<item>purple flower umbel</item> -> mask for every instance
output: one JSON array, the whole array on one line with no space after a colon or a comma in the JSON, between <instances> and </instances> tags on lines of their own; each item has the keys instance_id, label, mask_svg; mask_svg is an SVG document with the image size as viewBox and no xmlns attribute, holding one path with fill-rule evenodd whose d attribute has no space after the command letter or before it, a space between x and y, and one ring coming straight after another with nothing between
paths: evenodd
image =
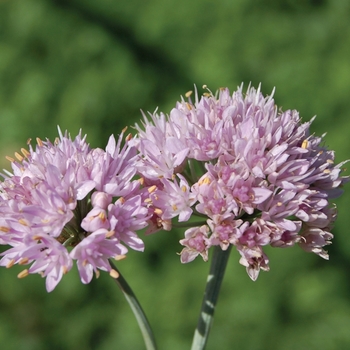
<instances>
[{"instance_id":1,"label":"purple flower umbel","mask_svg":"<svg viewBox=\"0 0 350 350\"><path fill-rule=\"evenodd\" d=\"M54 143L38 139L35 151L29 144L29 151L22 148L22 154L16 153L17 160L11 159L13 173L5 172L4 179L0 184L0 243L12 246L3 255L0 265L10 267L16 264L31 264L30 268L20 272L19 277L23 277L31 273L39 273L46 278L46 289L52 291L65 273L71 269L73 260L76 260L82 282L87 284L91 281L94 271L98 277L100 270L108 271L115 276L108 262L110 258L119 259L127 253L127 249L123 243L136 250L143 250L143 243L134 231L145 227L150 214L144 203L145 190L140 187L140 182L134 179L135 171L134 165L136 149L128 144L131 138L127 136L125 145L121 147L123 132L120 136L118 142L111 136L105 151L101 149L91 149L80 134L73 140L59 130L59 136Z\"/></svg>"},{"instance_id":2,"label":"purple flower umbel","mask_svg":"<svg viewBox=\"0 0 350 350\"><path fill-rule=\"evenodd\" d=\"M188 101L182 99L171 112L169 116L154 113L149 121L144 115L143 127L137 125L139 137L136 143L141 155L138 161L138 171L144 176L147 183L155 186L149 200L155 209L154 228L171 228L171 219L179 215L179 221L187 221L192 212L203 220L197 223L189 222L185 237L180 242L184 247L181 253L181 261L185 263L200 255L206 260L210 246L220 246L224 251L231 245L235 246L241 256L240 263L245 266L250 277L254 280L258 277L260 269L269 270L268 259L263 250L263 246L287 247L298 243L304 250L316 253L327 260L328 256L324 248L332 239L331 229L336 216L335 206L328 201L342 194L340 187L349 179L340 175L343 163L334 165L334 153L323 146L322 139L311 134L309 130L312 120L303 124L296 110L279 111L271 95L265 98L258 90L250 87L244 96L241 87L231 95L228 89L221 89L215 97L209 90L200 98L195 93L195 101L191 101L191 93L186 94ZM178 177L184 194L179 196Z\"/></svg>"}]
</instances>

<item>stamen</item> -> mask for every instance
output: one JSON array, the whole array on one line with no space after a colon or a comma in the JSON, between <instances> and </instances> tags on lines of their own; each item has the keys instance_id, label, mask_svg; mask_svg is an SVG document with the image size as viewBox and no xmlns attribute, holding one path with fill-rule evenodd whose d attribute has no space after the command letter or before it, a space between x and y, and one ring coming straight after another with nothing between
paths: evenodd
<instances>
[{"instance_id":1,"label":"stamen","mask_svg":"<svg viewBox=\"0 0 350 350\"><path fill-rule=\"evenodd\" d=\"M124 260L126 257L126 255L117 255L113 258L117 261Z\"/></svg>"},{"instance_id":2,"label":"stamen","mask_svg":"<svg viewBox=\"0 0 350 350\"><path fill-rule=\"evenodd\" d=\"M96 279L98 279L100 276L100 272L101 271L97 270L95 272Z\"/></svg>"},{"instance_id":3,"label":"stamen","mask_svg":"<svg viewBox=\"0 0 350 350\"><path fill-rule=\"evenodd\" d=\"M205 177L205 178L199 181L198 184L201 185L205 184L208 185L211 183L210 179L207 177Z\"/></svg>"},{"instance_id":4,"label":"stamen","mask_svg":"<svg viewBox=\"0 0 350 350\"><path fill-rule=\"evenodd\" d=\"M43 146L43 142L38 136L36 139L38 146L42 147Z\"/></svg>"},{"instance_id":5,"label":"stamen","mask_svg":"<svg viewBox=\"0 0 350 350\"><path fill-rule=\"evenodd\" d=\"M186 186L183 185L181 188L182 192L184 192L184 194L187 190Z\"/></svg>"},{"instance_id":6,"label":"stamen","mask_svg":"<svg viewBox=\"0 0 350 350\"><path fill-rule=\"evenodd\" d=\"M123 128L122 131L124 134L128 128L128 126L127 126Z\"/></svg>"},{"instance_id":7,"label":"stamen","mask_svg":"<svg viewBox=\"0 0 350 350\"><path fill-rule=\"evenodd\" d=\"M13 158L8 156L5 157L8 161L13 162L16 160Z\"/></svg>"},{"instance_id":8,"label":"stamen","mask_svg":"<svg viewBox=\"0 0 350 350\"><path fill-rule=\"evenodd\" d=\"M117 279L119 276L119 274L116 270L112 269L111 269L110 273L109 273L111 277Z\"/></svg>"},{"instance_id":9,"label":"stamen","mask_svg":"<svg viewBox=\"0 0 350 350\"><path fill-rule=\"evenodd\" d=\"M16 276L19 278L23 278L29 275L28 269L26 269L22 271Z\"/></svg>"},{"instance_id":10,"label":"stamen","mask_svg":"<svg viewBox=\"0 0 350 350\"><path fill-rule=\"evenodd\" d=\"M10 231L10 228L4 226L0 226L0 231L1 231L6 233Z\"/></svg>"},{"instance_id":11,"label":"stamen","mask_svg":"<svg viewBox=\"0 0 350 350\"><path fill-rule=\"evenodd\" d=\"M28 263L29 259L26 257L21 259L20 259L18 263L20 265L26 265Z\"/></svg>"},{"instance_id":12,"label":"stamen","mask_svg":"<svg viewBox=\"0 0 350 350\"><path fill-rule=\"evenodd\" d=\"M153 193L157 188L157 187L158 186L154 185L150 187L149 186L148 191L149 193Z\"/></svg>"},{"instance_id":13,"label":"stamen","mask_svg":"<svg viewBox=\"0 0 350 350\"><path fill-rule=\"evenodd\" d=\"M191 91L189 91L185 93L185 97L188 98L192 95L193 91L189 90Z\"/></svg>"},{"instance_id":14,"label":"stamen","mask_svg":"<svg viewBox=\"0 0 350 350\"><path fill-rule=\"evenodd\" d=\"M154 211L155 214L159 216L162 215L163 211L161 209L157 208L155 208Z\"/></svg>"},{"instance_id":15,"label":"stamen","mask_svg":"<svg viewBox=\"0 0 350 350\"><path fill-rule=\"evenodd\" d=\"M100 212L100 214L98 216L101 221L104 222L106 221L106 216L104 212Z\"/></svg>"},{"instance_id":16,"label":"stamen","mask_svg":"<svg viewBox=\"0 0 350 350\"><path fill-rule=\"evenodd\" d=\"M115 233L115 231L113 230L111 230L107 232L106 237L107 238L108 238L112 237Z\"/></svg>"},{"instance_id":17,"label":"stamen","mask_svg":"<svg viewBox=\"0 0 350 350\"><path fill-rule=\"evenodd\" d=\"M24 148L21 148L21 151L24 157L28 158L30 154L30 152Z\"/></svg>"},{"instance_id":18,"label":"stamen","mask_svg":"<svg viewBox=\"0 0 350 350\"><path fill-rule=\"evenodd\" d=\"M25 219L21 219L17 221L19 222L19 223L24 226L28 226L28 225Z\"/></svg>"},{"instance_id":19,"label":"stamen","mask_svg":"<svg viewBox=\"0 0 350 350\"><path fill-rule=\"evenodd\" d=\"M15 156L21 163L23 161L24 157L17 152L15 152Z\"/></svg>"},{"instance_id":20,"label":"stamen","mask_svg":"<svg viewBox=\"0 0 350 350\"><path fill-rule=\"evenodd\" d=\"M186 107L189 109L187 110L192 110L192 105L190 103L186 102Z\"/></svg>"},{"instance_id":21,"label":"stamen","mask_svg":"<svg viewBox=\"0 0 350 350\"><path fill-rule=\"evenodd\" d=\"M309 143L308 140L304 139L306 140L303 140L301 147L301 148L306 149L307 149Z\"/></svg>"},{"instance_id":22,"label":"stamen","mask_svg":"<svg viewBox=\"0 0 350 350\"><path fill-rule=\"evenodd\" d=\"M12 259L7 263L6 268L8 268L12 267L15 263L15 259Z\"/></svg>"}]
</instances>

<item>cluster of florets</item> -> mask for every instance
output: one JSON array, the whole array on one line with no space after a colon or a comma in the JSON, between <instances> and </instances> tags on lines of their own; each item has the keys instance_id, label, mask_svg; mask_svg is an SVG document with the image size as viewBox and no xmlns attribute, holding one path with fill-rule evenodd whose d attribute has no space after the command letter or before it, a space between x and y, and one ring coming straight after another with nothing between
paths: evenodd
<instances>
[{"instance_id":1,"label":"cluster of florets","mask_svg":"<svg viewBox=\"0 0 350 350\"><path fill-rule=\"evenodd\" d=\"M29 143L29 151L22 148L22 155L16 152L16 159L11 159L13 173L6 172L3 176L4 180L0 185L0 243L13 247L4 252L0 265L10 267L16 264L22 265L31 264L31 266L20 273L18 277L24 277L31 273L39 273L46 278L46 287L48 291L53 290L64 274L71 269L73 260L76 260L82 282L87 284L91 281L94 271L98 277L99 270L108 271L115 277L117 272L111 268L108 259L112 258L121 259L127 252L126 245L133 249L142 251L144 247L141 239L136 235L136 231L145 227L150 216L145 200L148 192L140 186L140 182L134 179L136 149L128 144L130 137L126 137L126 143L122 146L123 132L117 142L112 135L105 150L91 149L80 133L74 140L59 131L59 136L54 143L38 139L35 151Z\"/></svg>"},{"instance_id":2,"label":"cluster of florets","mask_svg":"<svg viewBox=\"0 0 350 350\"><path fill-rule=\"evenodd\" d=\"M311 135L309 130L312 120L303 124L296 110L278 111L272 96L264 97L259 90L250 87L244 96L242 87L232 94L226 89L221 89L215 97L209 90L199 99L196 91L194 103L189 93L171 111L169 116L155 113L150 115L150 121L145 115L142 127L137 124L138 135L137 146L141 154L137 165L146 182L154 187L150 194L149 204L154 206L153 228L171 229L171 219L177 217L182 223L194 215L204 219L196 223L190 222L181 243L184 247L181 253L181 262L186 263L200 255L207 261L209 247L218 245L224 250L233 244L241 255L240 263L245 266L250 277L255 280L261 270L269 270L268 259L263 250L263 246L288 247L297 243L306 251L313 252L326 259L328 255L324 248L332 239L331 228L336 216L336 209L328 200L338 196L341 192L340 187L348 178L340 176L342 164L334 165L334 152L326 149L322 144L322 138Z\"/></svg>"},{"instance_id":3,"label":"cluster of florets","mask_svg":"<svg viewBox=\"0 0 350 350\"><path fill-rule=\"evenodd\" d=\"M221 89L215 96L208 90L199 99L197 91L193 102L190 93L186 94L188 101L180 100L168 115L153 113L149 119L144 115L143 127L136 125L137 137L126 136L123 147L123 132L116 143L112 135L105 150L90 148L80 133L74 140L59 131L59 138L53 143L37 139L36 150L29 144L29 151L24 149L11 160L13 173L6 172L0 186L0 244L12 246L3 255L0 265L10 267L15 264L31 266L20 273L19 278L32 273L39 273L46 278L46 289L51 292L76 260L82 283L90 283L94 271L98 277L99 270L108 271L114 278L118 275L109 262L110 258L120 259L125 256L128 247L140 251L144 249L143 242L135 232L148 226L148 234L161 229L168 230L175 226L172 219L177 218L181 227L186 227L185 236L180 242L183 248L180 254L182 263L190 262L200 254L206 262L210 247L219 245L223 251L234 245L241 256L240 263L245 266L250 277L255 280L261 270L269 270L269 261L263 246L286 247L298 244L306 251L313 252L326 259L328 255L324 248L332 239L331 229L336 217L336 210L329 200L341 195L341 187L349 178L341 175L342 164L334 165L334 153L322 145L322 137L314 137L309 130L312 120L303 124L296 110L278 111L272 96L265 97L252 87L244 95L241 87L232 94L226 89Z\"/></svg>"}]
</instances>

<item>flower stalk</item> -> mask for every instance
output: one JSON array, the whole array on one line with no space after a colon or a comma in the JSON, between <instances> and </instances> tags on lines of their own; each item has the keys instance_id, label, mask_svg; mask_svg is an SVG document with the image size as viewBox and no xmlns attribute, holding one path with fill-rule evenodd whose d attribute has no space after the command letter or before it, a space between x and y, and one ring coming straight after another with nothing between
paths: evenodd
<instances>
[{"instance_id":1,"label":"flower stalk","mask_svg":"<svg viewBox=\"0 0 350 350\"><path fill-rule=\"evenodd\" d=\"M117 278L113 278L122 292L125 298L129 304L132 310L137 321L143 337L145 345L147 350L156 350L157 348L155 338L149 322L139 302L131 288L125 279L120 272L116 267L110 259L109 261L111 266L113 270L117 272L119 276Z\"/></svg>"},{"instance_id":2,"label":"flower stalk","mask_svg":"<svg viewBox=\"0 0 350 350\"><path fill-rule=\"evenodd\" d=\"M232 246L230 245L225 251L219 246L214 247L212 259L209 274L207 278L207 282L200 313L192 344L191 350L203 350L205 348L213 321L214 313L226 267Z\"/></svg>"}]
</instances>

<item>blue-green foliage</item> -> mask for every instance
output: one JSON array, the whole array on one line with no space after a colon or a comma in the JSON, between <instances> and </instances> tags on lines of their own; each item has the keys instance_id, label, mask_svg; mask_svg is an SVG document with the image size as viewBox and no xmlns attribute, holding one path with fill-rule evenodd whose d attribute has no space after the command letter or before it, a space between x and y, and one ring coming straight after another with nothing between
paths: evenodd
<instances>
[{"instance_id":1,"label":"blue-green foliage","mask_svg":"<svg viewBox=\"0 0 350 350\"><path fill-rule=\"evenodd\" d=\"M25 145L28 138L54 138L57 134L57 125L70 131L73 136L82 128L92 146L104 147L110 134L119 134L124 126L134 124L141 116L140 109L153 112L158 105L161 111L169 112L177 99L195 85L207 84L212 91L226 85L232 90L242 83L257 86L261 81L263 94L268 94L276 87L275 102L284 109L297 109L305 121L318 114L312 130L319 135L327 131L326 144L336 151L338 161L349 158L350 144L350 64L349 58L350 36L350 3L346 0L217 0L154 0L150 1L80 0L8 0L0 2L0 145L1 167L9 167L3 159ZM345 349L350 347L350 280L349 193L337 201L340 210L329 262L295 247L291 249L269 249L271 272L261 274L257 282L252 282L238 263L238 253L233 250L222 288L208 349L275 350L310 349ZM0 344L3 349L47 350L66 349L143 349L142 339L131 311L111 278L106 273L86 286L80 283L76 270L70 271L51 294L46 293L43 279L32 275L22 280L15 278L20 268L0 269ZM152 324L161 349L177 350L189 348L200 306L209 265L199 259L187 265L181 265L176 254L181 248L178 242L182 232L165 232L145 237L146 253L129 252L128 258L117 264L139 298Z\"/></svg>"}]
</instances>

